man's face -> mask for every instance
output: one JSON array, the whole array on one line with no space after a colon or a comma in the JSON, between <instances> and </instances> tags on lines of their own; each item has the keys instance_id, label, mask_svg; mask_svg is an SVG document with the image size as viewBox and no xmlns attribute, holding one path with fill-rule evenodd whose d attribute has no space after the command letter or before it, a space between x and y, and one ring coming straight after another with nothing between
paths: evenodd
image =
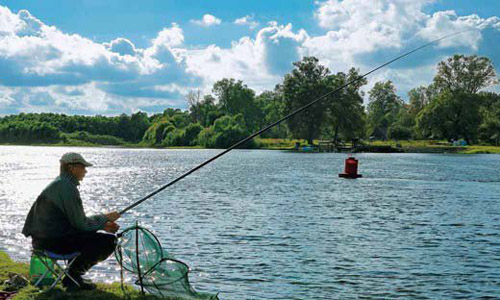
<instances>
[{"instance_id":1,"label":"man's face","mask_svg":"<svg viewBox=\"0 0 500 300\"><path fill-rule=\"evenodd\" d=\"M74 177L75 176L78 181L82 181L85 176L86 172L87 174L86 168L84 165L80 164L74 164L70 169L70 170Z\"/></svg>"}]
</instances>

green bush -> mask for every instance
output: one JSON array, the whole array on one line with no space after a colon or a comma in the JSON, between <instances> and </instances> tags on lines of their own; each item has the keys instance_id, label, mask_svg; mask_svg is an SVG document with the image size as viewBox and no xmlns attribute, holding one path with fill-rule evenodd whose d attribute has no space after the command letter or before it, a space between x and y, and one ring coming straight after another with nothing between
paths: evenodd
<instances>
[{"instance_id":1,"label":"green bush","mask_svg":"<svg viewBox=\"0 0 500 300\"><path fill-rule=\"evenodd\" d=\"M0 143L19 143L23 144L38 143L56 143L61 141L61 136L59 130L55 127L46 122L42 122L34 121L36 122L24 121L18 121L14 122L6 123L0 125Z\"/></svg>"},{"instance_id":2,"label":"green bush","mask_svg":"<svg viewBox=\"0 0 500 300\"><path fill-rule=\"evenodd\" d=\"M412 138L412 129L401 125L392 125L388 130L388 137L389 139L400 140L408 140Z\"/></svg>"},{"instance_id":3,"label":"green bush","mask_svg":"<svg viewBox=\"0 0 500 300\"><path fill-rule=\"evenodd\" d=\"M197 137L199 134L203 129L203 127L198 123L190 123L185 129L185 141L187 145L193 146L198 144Z\"/></svg>"},{"instance_id":4,"label":"green bush","mask_svg":"<svg viewBox=\"0 0 500 300\"><path fill-rule=\"evenodd\" d=\"M215 145L215 138L216 134L212 126L211 127L205 128L199 133L197 138L199 145L200 145L206 148L216 148Z\"/></svg>"},{"instance_id":5,"label":"green bush","mask_svg":"<svg viewBox=\"0 0 500 300\"><path fill-rule=\"evenodd\" d=\"M174 129L169 131L164 139L162 144L165 146L184 146L186 145L185 138L185 133L183 129L178 129L174 128Z\"/></svg>"},{"instance_id":6,"label":"green bush","mask_svg":"<svg viewBox=\"0 0 500 300\"><path fill-rule=\"evenodd\" d=\"M221 117L215 121L214 125L201 131L198 137L199 144L207 148L228 148L243 139L248 135L243 117L241 114L233 116L225 116ZM250 141L243 147L248 148L255 148L256 146L254 141Z\"/></svg>"},{"instance_id":7,"label":"green bush","mask_svg":"<svg viewBox=\"0 0 500 300\"><path fill-rule=\"evenodd\" d=\"M120 138L114 136L104 135L94 135L84 131L77 131L79 132L75 132L68 134L64 134L65 140L73 139L95 144L104 145L120 145L124 144L124 140Z\"/></svg>"},{"instance_id":8,"label":"green bush","mask_svg":"<svg viewBox=\"0 0 500 300\"><path fill-rule=\"evenodd\" d=\"M162 143L166 136L169 132L175 129L171 122L165 119L162 119L161 121L154 123L147 129L143 137L143 142L144 142L150 145L157 145L161 143Z\"/></svg>"}]
</instances>

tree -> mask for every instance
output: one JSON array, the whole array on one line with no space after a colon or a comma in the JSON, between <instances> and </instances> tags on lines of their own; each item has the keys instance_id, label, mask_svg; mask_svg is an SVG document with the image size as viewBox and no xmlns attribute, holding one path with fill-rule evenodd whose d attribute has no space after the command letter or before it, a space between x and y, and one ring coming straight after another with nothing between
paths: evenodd
<instances>
[{"instance_id":1,"label":"tree","mask_svg":"<svg viewBox=\"0 0 500 300\"><path fill-rule=\"evenodd\" d=\"M409 103L409 107L408 111L410 115L411 115L415 118L422 109L431 102L433 98L437 96L438 92L435 84L432 84L427 87L420 86L416 88L412 89L408 92Z\"/></svg>"},{"instance_id":2,"label":"tree","mask_svg":"<svg viewBox=\"0 0 500 300\"><path fill-rule=\"evenodd\" d=\"M274 122L282 118L284 109L283 94L278 88L274 91L266 91L262 93L256 97L256 102L262 113L258 127L261 128ZM285 123L282 123L278 125L261 134L261 137L272 138L283 138L287 137L288 133L288 129Z\"/></svg>"},{"instance_id":3,"label":"tree","mask_svg":"<svg viewBox=\"0 0 500 300\"><path fill-rule=\"evenodd\" d=\"M200 90L195 90L197 91L190 90L186 96L186 100L188 104L190 115L191 117L193 122L196 122L200 120L202 116L202 112L200 108L200 103L202 102L203 98Z\"/></svg>"},{"instance_id":4,"label":"tree","mask_svg":"<svg viewBox=\"0 0 500 300\"><path fill-rule=\"evenodd\" d=\"M480 104L480 97L477 95L468 95L464 93L458 94L452 94L449 90L441 93L434 99L432 103L425 107L419 115L417 119L417 126L420 130L421 136L435 138L445 138L449 140L464 138L468 144L476 140L479 125L481 120L479 112Z\"/></svg>"},{"instance_id":5,"label":"tree","mask_svg":"<svg viewBox=\"0 0 500 300\"><path fill-rule=\"evenodd\" d=\"M214 84L212 91L217 97L221 111L225 114L232 116L239 114L242 114L246 124L250 130L256 129L259 122L260 112L258 107L255 102L255 92L243 84L241 80L236 81L233 79L228 79L224 78Z\"/></svg>"},{"instance_id":6,"label":"tree","mask_svg":"<svg viewBox=\"0 0 500 300\"><path fill-rule=\"evenodd\" d=\"M440 90L446 90L450 92L454 95L459 94L471 95L477 93L481 89L497 82L494 68L489 58L485 57L478 57L477 55L467 56L456 54L445 61L441 61L438 65L437 69L437 73L433 81Z\"/></svg>"},{"instance_id":7,"label":"tree","mask_svg":"<svg viewBox=\"0 0 500 300\"><path fill-rule=\"evenodd\" d=\"M0 119L0 124L12 125L10 131L18 131L20 135L18 139L25 139L23 143L37 142L42 139L46 142L63 140L63 143L69 139L79 139L78 137L85 137L86 141L98 144L123 143L122 138L130 142L139 142L149 127L150 121L146 113L138 112L129 116L125 114L118 116L108 117L99 115L93 116L68 116L63 114L45 113L21 113L18 115L7 116ZM31 136L30 132L37 132L38 136ZM20 125L20 124L28 123L30 126ZM14 129L19 125L19 130Z\"/></svg>"},{"instance_id":8,"label":"tree","mask_svg":"<svg viewBox=\"0 0 500 300\"><path fill-rule=\"evenodd\" d=\"M338 141L339 135L348 140L364 135L364 113L362 93L359 89L368 82L365 78L353 83L332 95L325 105L326 107L326 126L327 130L332 132L334 141ZM360 77L359 71L351 67L348 73L338 72L337 74L328 76L325 80L330 90L334 90Z\"/></svg>"},{"instance_id":9,"label":"tree","mask_svg":"<svg viewBox=\"0 0 500 300\"><path fill-rule=\"evenodd\" d=\"M439 63L437 69L437 74L434 78L433 84L439 92L439 95L432 100L430 105L426 106L419 115L417 121L418 130L424 137L431 133L433 135L437 134L448 139L457 139L462 138L466 140L469 144L476 141L481 121L480 109L481 103L481 98L477 94L481 89L490 85L496 82L496 76L495 71L490 60L486 57L455 55Z\"/></svg>"},{"instance_id":10,"label":"tree","mask_svg":"<svg viewBox=\"0 0 500 300\"><path fill-rule=\"evenodd\" d=\"M206 95L201 101L190 103L189 111L192 121L196 123L196 122L200 123L203 127L207 127L211 126L216 119L223 115L221 111L220 111L215 103L215 98L210 95Z\"/></svg>"},{"instance_id":11,"label":"tree","mask_svg":"<svg viewBox=\"0 0 500 300\"><path fill-rule=\"evenodd\" d=\"M393 124L388 130L388 137L389 139L398 140L407 140L411 139L412 135L412 133L411 128L397 124Z\"/></svg>"},{"instance_id":12,"label":"tree","mask_svg":"<svg viewBox=\"0 0 500 300\"><path fill-rule=\"evenodd\" d=\"M201 145L208 148L227 148L243 139L248 135L242 114L238 114L234 116L225 115L216 120L212 126L201 131L198 136L198 140ZM252 140L243 145L243 147L250 148L254 148L254 141Z\"/></svg>"},{"instance_id":13,"label":"tree","mask_svg":"<svg viewBox=\"0 0 500 300\"><path fill-rule=\"evenodd\" d=\"M395 87L390 80L385 82L377 82L373 88L369 92L368 116L369 135L381 139L387 139L387 130L397 119L398 114L403 105L403 101L397 96Z\"/></svg>"},{"instance_id":14,"label":"tree","mask_svg":"<svg viewBox=\"0 0 500 300\"><path fill-rule=\"evenodd\" d=\"M176 129L172 124L167 118L163 117L163 118L152 124L146 131L143 138L143 142L144 142L150 145L159 145L164 140L168 133Z\"/></svg>"},{"instance_id":15,"label":"tree","mask_svg":"<svg viewBox=\"0 0 500 300\"><path fill-rule=\"evenodd\" d=\"M282 86L284 101L284 110L285 114L290 113L331 91L328 84L325 80L330 73L329 69L323 66L319 65L317 57L304 57L302 61L296 62L292 65L296 66L293 71L285 76ZM320 129L325 116L325 101L320 101L299 114L287 120L288 127L295 138L303 138L307 140L309 144L312 144L314 139L318 137L320 133Z\"/></svg>"},{"instance_id":16,"label":"tree","mask_svg":"<svg viewBox=\"0 0 500 300\"><path fill-rule=\"evenodd\" d=\"M189 107L195 106L196 104L200 103L203 97L201 92L199 89L195 91L193 90L189 91L187 95L186 94L186 99L188 103Z\"/></svg>"},{"instance_id":17,"label":"tree","mask_svg":"<svg viewBox=\"0 0 500 300\"><path fill-rule=\"evenodd\" d=\"M479 136L481 140L498 145L500 138L500 95L493 93L489 92L485 92L478 95L482 98L482 105L480 109L481 119L482 119L481 124L479 128Z\"/></svg>"},{"instance_id":18,"label":"tree","mask_svg":"<svg viewBox=\"0 0 500 300\"><path fill-rule=\"evenodd\" d=\"M19 143L23 144L38 143L55 143L61 140L60 132L57 128L46 122L22 120L16 120L14 119L7 123L0 124L0 142L5 143Z\"/></svg>"},{"instance_id":19,"label":"tree","mask_svg":"<svg viewBox=\"0 0 500 300\"><path fill-rule=\"evenodd\" d=\"M129 140L133 142L138 142L143 138L145 131L149 128L150 124L147 114L143 112L138 112L136 113L131 115L130 122L130 138Z\"/></svg>"},{"instance_id":20,"label":"tree","mask_svg":"<svg viewBox=\"0 0 500 300\"><path fill-rule=\"evenodd\" d=\"M399 111L397 115L396 120L388 129L387 135L389 139L402 140L408 140L414 136L413 132L413 128L415 127L416 122L416 118L413 114L411 110L413 108L412 105L403 104Z\"/></svg>"},{"instance_id":21,"label":"tree","mask_svg":"<svg viewBox=\"0 0 500 300\"><path fill-rule=\"evenodd\" d=\"M203 130L203 127L198 123L190 123L185 129L185 137L186 145L193 146L197 144L198 143L197 138L198 134Z\"/></svg>"}]
</instances>

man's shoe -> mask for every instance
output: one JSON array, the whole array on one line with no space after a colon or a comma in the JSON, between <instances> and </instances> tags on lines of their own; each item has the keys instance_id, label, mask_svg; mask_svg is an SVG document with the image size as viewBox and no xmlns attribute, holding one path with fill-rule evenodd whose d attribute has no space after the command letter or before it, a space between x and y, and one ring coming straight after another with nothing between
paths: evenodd
<instances>
[{"instance_id":1,"label":"man's shoe","mask_svg":"<svg viewBox=\"0 0 500 300\"><path fill-rule=\"evenodd\" d=\"M68 277L67 276L62 280L62 284L66 291L71 292L80 290L80 285L78 285L72 280ZM74 278L78 283L78 277L76 276L72 276L72 278Z\"/></svg>"},{"instance_id":2,"label":"man's shoe","mask_svg":"<svg viewBox=\"0 0 500 300\"><path fill-rule=\"evenodd\" d=\"M78 285L72 280L68 277L65 277L62 282L63 286L67 289L65 290L71 292L73 291L84 290L92 290L96 289L96 285L89 280L88 279L84 279L80 276L72 276L78 283Z\"/></svg>"},{"instance_id":3,"label":"man's shoe","mask_svg":"<svg viewBox=\"0 0 500 300\"><path fill-rule=\"evenodd\" d=\"M92 290L96 289L96 284L94 284L91 280L82 278L80 276L81 280L80 282L79 280L80 288L80 289L85 290Z\"/></svg>"}]
</instances>

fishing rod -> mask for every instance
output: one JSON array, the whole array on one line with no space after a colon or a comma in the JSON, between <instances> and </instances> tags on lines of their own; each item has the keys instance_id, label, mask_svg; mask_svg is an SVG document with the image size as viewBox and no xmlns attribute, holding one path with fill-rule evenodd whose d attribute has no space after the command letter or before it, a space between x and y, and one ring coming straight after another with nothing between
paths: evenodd
<instances>
[{"instance_id":1,"label":"fishing rod","mask_svg":"<svg viewBox=\"0 0 500 300\"><path fill-rule=\"evenodd\" d=\"M338 92L346 87L363 79L369 75L382 68L431 45L445 39L468 31L474 30L476 29L469 29L447 35L423 45L399 56L391 60L348 82L336 89L323 95L316 99L292 112L271 124L261 129L236 143L225 150L195 167L151 193L139 200L128 206L119 212L120 216L155 195L184 178L234 149L282 122L299 113L305 110L311 106L333 94Z\"/></svg>"}]
</instances>

